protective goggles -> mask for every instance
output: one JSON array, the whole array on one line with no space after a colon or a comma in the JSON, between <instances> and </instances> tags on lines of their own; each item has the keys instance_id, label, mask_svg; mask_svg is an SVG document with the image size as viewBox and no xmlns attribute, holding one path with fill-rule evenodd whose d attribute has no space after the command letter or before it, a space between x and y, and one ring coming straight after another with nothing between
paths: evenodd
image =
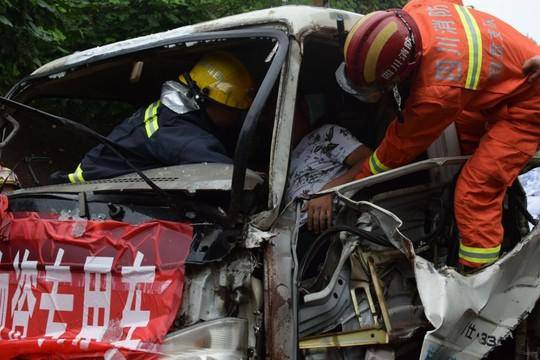
<instances>
[{"instance_id":1,"label":"protective goggles","mask_svg":"<svg viewBox=\"0 0 540 360\"><path fill-rule=\"evenodd\" d=\"M363 102L370 103L374 103L378 102L381 98L383 93L382 89L374 85L372 86L358 87L352 84L348 79L346 75L345 68L345 64L343 61L337 69L335 73L336 80L340 87L346 92L352 95L358 99Z\"/></svg>"}]
</instances>

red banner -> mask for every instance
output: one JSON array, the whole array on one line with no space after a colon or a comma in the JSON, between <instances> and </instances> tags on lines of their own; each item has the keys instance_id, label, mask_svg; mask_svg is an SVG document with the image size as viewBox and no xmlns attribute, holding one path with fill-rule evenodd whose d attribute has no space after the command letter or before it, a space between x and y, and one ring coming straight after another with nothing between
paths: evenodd
<instances>
[{"instance_id":1,"label":"red banner","mask_svg":"<svg viewBox=\"0 0 540 360\"><path fill-rule=\"evenodd\" d=\"M193 232L192 225L167 221L155 221L134 225L111 220L97 221L32 213L10 213L7 209L7 198L3 195L0 200L0 351L2 360L22 356L38 360L54 353L54 358L77 358L99 356L114 359L128 355L147 359L149 354L155 352L175 319L181 304L184 275L184 262L189 253Z\"/></svg>"}]
</instances>

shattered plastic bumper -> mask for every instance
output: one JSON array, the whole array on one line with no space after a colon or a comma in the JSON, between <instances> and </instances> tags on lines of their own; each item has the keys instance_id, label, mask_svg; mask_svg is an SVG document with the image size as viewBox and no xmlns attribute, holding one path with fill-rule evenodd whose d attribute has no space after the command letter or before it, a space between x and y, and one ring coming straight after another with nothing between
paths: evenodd
<instances>
[{"instance_id":1,"label":"shattered plastic bumper","mask_svg":"<svg viewBox=\"0 0 540 360\"><path fill-rule=\"evenodd\" d=\"M164 355L163 359L188 359L192 360L197 359L206 360L204 359L237 360L244 359L247 352L247 339L248 335L247 330L247 321L243 319L233 318L224 318L222 319L209 321L189 327L168 335L164 343L160 348L160 352Z\"/></svg>"}]
</instances>

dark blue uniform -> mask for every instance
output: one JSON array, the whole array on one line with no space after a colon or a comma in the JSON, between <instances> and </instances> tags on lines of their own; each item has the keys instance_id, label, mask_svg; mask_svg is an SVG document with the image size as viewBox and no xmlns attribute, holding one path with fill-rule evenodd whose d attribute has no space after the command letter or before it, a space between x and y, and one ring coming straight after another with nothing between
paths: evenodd
<instances>
[{"instance_id":1,"label":"dark blue uniform","mask_svg":"<svg viewBox=\"0 0 540 360\"><path fill-rule=\"evenodd\" d=\"M214 135L215 131L214 125L198 110L182 114L176 114L158 101L140 109L113 129L108 138L127 150L123 152L134 165L141 170L166 166L206 162L213 163L232 163L231 159L227 154L225 148L218 138ZM123 159L114 154L108 147L101 144L87 152L74 173L60 175L56 173L51 180L56 183L61 182L79 183L88 180L113 177L133 172Z\"/></svg>"}]
</instances>

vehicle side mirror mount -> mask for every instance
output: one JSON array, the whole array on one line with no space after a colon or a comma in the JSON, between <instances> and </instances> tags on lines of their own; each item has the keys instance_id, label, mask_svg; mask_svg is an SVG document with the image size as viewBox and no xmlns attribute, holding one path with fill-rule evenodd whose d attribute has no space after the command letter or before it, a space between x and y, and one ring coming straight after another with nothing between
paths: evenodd
<instances>
[{"instance_id":1,"label":"vehicle side mirror mount","mask_svg":"<svg viewBox=\"0 0 540 360\"><path fill-rule=\"evenodd\" d=\"M133 64L129 79L130 84L135 84L139 82L142 74L144 63L143 61L138 61Z\"/></svg>"},{"instance_id":2,"label":"vehicle side mirror mount","mask_svg":"<svg viewBox=\"0 0 540 360\"><path fill-rule=\"evenodd\" d=\"M19 122L8 113L4 108L0 108L0 132L1 134L0 149L4 148L8 144L9 144L14 137L18 132L20 128Z\"/></svg>"},{"instance_id":3,"label":"vehicle side mirror mount","mask_svg":"<svg viewBox=\"0 0 540 360\"><path fill-rule=\"evenodd\" d=\"M343 48L347 37L348 33L345 29L344 23L344 19L342 15L338 15L336 19L337 34L337 38L340 48Z\"/></svg>"}]
</instances>

